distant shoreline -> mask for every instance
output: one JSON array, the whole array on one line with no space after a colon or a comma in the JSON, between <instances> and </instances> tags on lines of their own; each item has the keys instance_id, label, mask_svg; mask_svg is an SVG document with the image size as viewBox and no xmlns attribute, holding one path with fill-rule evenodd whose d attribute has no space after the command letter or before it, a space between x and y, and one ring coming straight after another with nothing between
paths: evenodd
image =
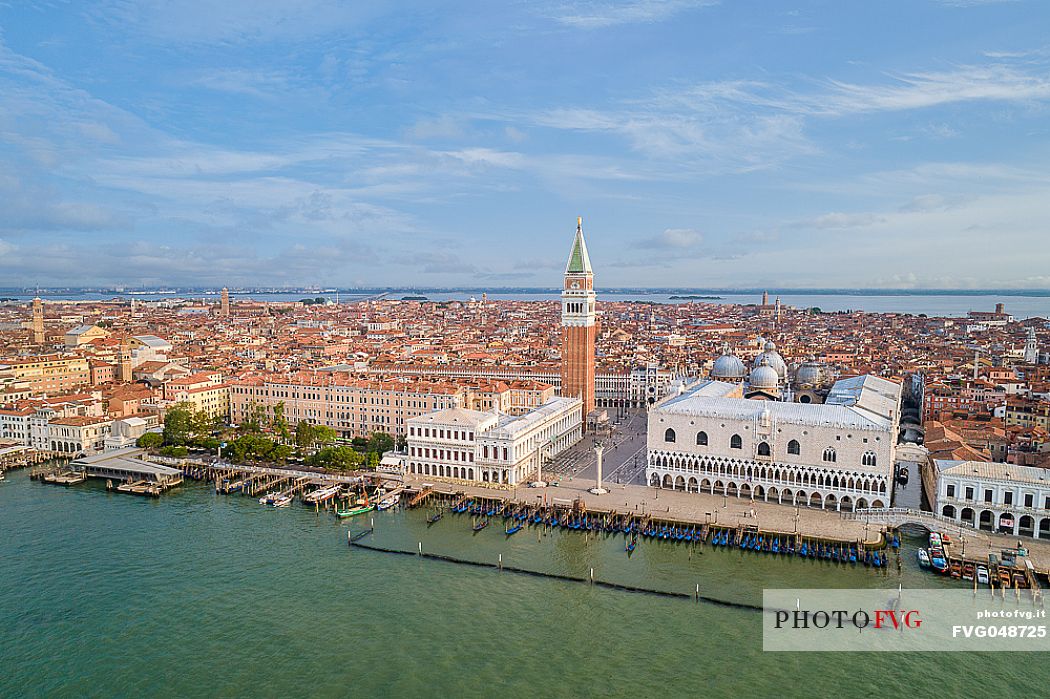
<instances>
[{"instance_id":1,"label":"distant shoreline","mask_svg":"<svg viewBox=\"0 0 1050 699\"><path fill-rule=\"evenodd\" d=\"M724 300L724 297L720 296L691 295L690 295L671 295L668 299L675 300Z\"/></svg>"},{"instance_id":2,"label":"distant shoreline","mask_svg":"<svg viewBox=\"0 0 1050 699\"><path fill-rule=\"evenodd\" d=\"M1050 289L878 289L856 288L739 288L609 287L600 287L600 292L605 294L670 295L674 298L702 298L708 300L719 300L726 296L757 295L767 292L771 295L818 296L992 296L1019 297L1050 297ZM547 295L560 293L561 288L527 287L379 287L338 289L249 287L230 287L231 295L265 294L366 296L383 294L394 295L422 295L448 293L489 294ZM153 288L108 288L92 287L38 288L16 287L0 288L0 296L11 297L39 296L43 297L86 294L122 296L209 296L219 293L220 288L204 287L178 287L164 286Z\"/></svg>"}]
</instances>

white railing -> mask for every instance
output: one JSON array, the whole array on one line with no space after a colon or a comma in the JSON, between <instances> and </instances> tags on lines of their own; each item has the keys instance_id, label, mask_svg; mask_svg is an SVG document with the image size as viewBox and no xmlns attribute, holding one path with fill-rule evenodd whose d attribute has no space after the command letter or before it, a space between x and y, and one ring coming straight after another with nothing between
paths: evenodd
<instances>
[{"instance_id":1,"label":"white railing","mask_svg":"<svg viewBox=\"0 0 1050 699\"><path fill-rule=\"evenodd\" d=\"M906 524L917 524L930 529L950 530L958 534L966 534L977 531L975 528L931 512L916 510L909 508L895 508L879 509L867 508L843 513L843 517L850 519L862 519L868 522L874 522L891 526L900 526Z\"/></svg>"}]
</instances>

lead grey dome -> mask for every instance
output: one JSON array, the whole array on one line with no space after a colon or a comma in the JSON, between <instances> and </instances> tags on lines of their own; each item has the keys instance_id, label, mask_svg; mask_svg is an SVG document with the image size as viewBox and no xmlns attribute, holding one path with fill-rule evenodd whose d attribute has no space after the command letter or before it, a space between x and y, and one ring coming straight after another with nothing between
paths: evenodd
<instances>
[{"instance_id":1,"label":"lead grey dome","mask_svg":"<svg viewBox=\"0 0 1050 699\"><path fill-rule=\"evenodd\" d=\"M752 390L768 390L779 388L780 378L778 373L768 362L768 360L764 360L761 364L754 369L751 373L749 381L749 388Z\"/></svg>"},{"instance_id":2,"label":"lead grey dome","mask_svg":"<svg viewBox=\"0 0 1050 699\"><path fill-rule=\"evenodd\" d=\"M808 386L817 386L823 383L823 367L819 364L815 362L804 362L798 369L796 373L795 382L799 387Z\"/></svg>"},{"instance_id":3,"label":"lead grey dome","mask_svg":"<svg viewBox=\"0 0 1050 699\"><path fill-rule=\"evenodd\" d=\"M744 364L739 358L732 354L726 353L716 359L714 363L710 374L712 378L721 379L733 379L737 380L745 378L747 374L747 370Z\"/></svg>"},{"instance_id":4,"label":"lead grey dome","mask_svg":"<svg viewBox=\"0 0 1050 699\"><path fill-rule=\"evenodd\" d=\"M764 363L768 363L776 372L780 381L786 380L788 372L787 364L782 357L776 350L774 342L765 342L764 351L754 359L753 367L757 368Z\"/></svg>"}]
</instances>

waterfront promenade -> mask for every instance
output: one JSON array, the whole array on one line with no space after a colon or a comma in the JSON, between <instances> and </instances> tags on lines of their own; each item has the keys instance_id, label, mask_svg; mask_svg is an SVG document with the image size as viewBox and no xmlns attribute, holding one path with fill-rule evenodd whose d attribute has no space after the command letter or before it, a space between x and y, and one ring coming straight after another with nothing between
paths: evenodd
<instances>
[{"instance_id":1,"label":"waterfront promenade","mask_svg":"<svg viewBox=\"0 0 1050 699\"><path fill-rule=\"evenodd\" d=\"M870 521L838 512L774 504L728 496L657 489L635 484L605 484L608 494L596 495L588 491L596 484L590 479L563 480L558 487L504 489L441 481L436 479L408 477L405 484L419 489L424 483L431 484L438 493L463 493L470 496L503 498L523 504L569 505L580 498L588 510L612 510L700 524L710 523L728 527L752 526L768 532L800 533L804 536L878 544L883 527L874 515ZM1037 570L1043 573L1050 571L1050 542L1012 537L974 530L966 533L956 550L965 552L966 559L986 560L989 553L999 554L1002 549L1014 549L1020 541L1029 552L1029 557Z\"/></svg>"}]
</instances>

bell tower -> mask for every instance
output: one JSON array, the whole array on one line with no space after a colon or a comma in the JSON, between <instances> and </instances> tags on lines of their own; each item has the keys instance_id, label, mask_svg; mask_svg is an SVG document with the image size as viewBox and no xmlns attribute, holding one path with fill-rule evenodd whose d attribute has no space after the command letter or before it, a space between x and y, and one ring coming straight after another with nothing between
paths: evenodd
<instances>
[{"instance_id":1,"label":"bell tower","mask_svg":"<svg viewBox=\"0 0 1050 699\"><path fill-rule=\"evenodd\" d=\"M43 304L39 297L33 299L32 304L32 318L31 325L33 337L33 342L37 345L43 345L45 340Z\"/></svg>"},{"instance_id":2,"label":"bell tower","mask_svg":"<svg viewBox=\"0 0 1050 699\"><path fill-rule=\"evenodd\" d=\"M595 408L595 390L596 298L593 286L593 274L582 229L582 218L578 218L576 233L564 275L562 297L561 396L578 397L583 401L583 420Z\"/></svg>"},{"instance_id":3,"label":"bell tower","mask_svg":"<svg viewBox=\"0 0 1050 699\"><path fill-rule=\"evenodd\" d=\"M132 356L131 346L127 337L123 337L120 343L118 351L118 378L121 383L130 383L133 379Z\"/></svg>"}]
</instances>

